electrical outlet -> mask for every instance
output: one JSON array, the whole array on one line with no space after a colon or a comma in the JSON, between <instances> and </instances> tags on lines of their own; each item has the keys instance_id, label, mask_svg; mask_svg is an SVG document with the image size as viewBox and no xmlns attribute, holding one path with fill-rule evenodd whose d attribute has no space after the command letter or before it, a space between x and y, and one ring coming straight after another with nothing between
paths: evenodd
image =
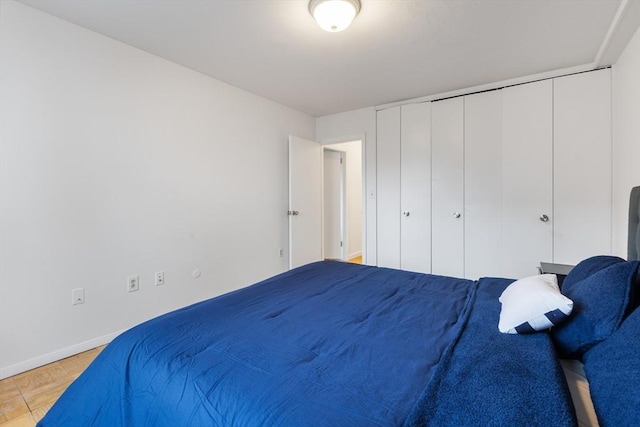
<instances>
[{"instance_id":1,"label":"electrical outlet","mask_svg":"<svg viewBox=\"0 0 640 427\"><path fill-rule=\"evenodd\" d=\"M164 274L165 273L161 271L155 273L155 285L157 286L164 285L165 281Z\"/></svg>"},{"instance_id":2,"label":"electrical outlet","mask_svg":"<svg viewBox=\"0 0 640 427\"><path fill-rule=\"evenodd\" d=\"M127 291L130 292L138 291L139 289L139 276L132 276L127 278Z\"/></svg>"},{"instance_id":3,"label":"electrical outlet","mask_svg":"<svg viewBox=\"0 0 640 427\"><path fill-rule=\"evenodd\" d=\"M78 288L72 290L72 305L84 304L85 300L84 288Z\"/></svg>"}]
</instances>

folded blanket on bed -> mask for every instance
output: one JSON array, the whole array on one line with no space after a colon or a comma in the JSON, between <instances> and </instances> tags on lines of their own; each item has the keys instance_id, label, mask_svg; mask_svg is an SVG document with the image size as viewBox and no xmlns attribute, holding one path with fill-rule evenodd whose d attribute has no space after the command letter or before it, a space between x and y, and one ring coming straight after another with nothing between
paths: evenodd
<instances>
[{"instance_id":1,"label":"folded blanket on bed","mask_svg":"<svg viewBox=\"0 0 640 427\"><path fill-rule=\"evenodd\" d=\"M600 425L604 427L634 427L640 425L640 308L637 308L608 339L589 350L583 358L585 372L589 381L591 395Z\"/></svg>"},{"instance_id":2,"label":"folded blanket on bed","mask_svg":"<svg viewBox=\"0 0 640 427\"><path fill-rule=\"evenodd\" d=\"M564 376L549 335L545 332L527 335L512 335L500 333L497 327L501 305L495 303L501 293L513 280L484 278L479 281L476 300L463 334L460 338L452 355L437 372L435 377L417 403L405 426L575 426L577 422Z\"/></svg>"}]
</instances>

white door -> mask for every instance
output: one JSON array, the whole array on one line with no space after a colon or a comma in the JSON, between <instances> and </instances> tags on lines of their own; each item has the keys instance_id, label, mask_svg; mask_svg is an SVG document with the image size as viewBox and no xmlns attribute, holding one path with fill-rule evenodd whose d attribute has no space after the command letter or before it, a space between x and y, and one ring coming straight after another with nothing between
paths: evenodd
<instances>
[{"instance_id":1,"label":"white door","mask_svg":"<svg viewBox=\"0 0 640 427\"><path fill-rule=\"evenodd\" d=\"M322 148L319 143L290 135L289 140L289 267L293 268L322 259Z\"/></svg>"},{"instance_id":2,"label":"white door","mask_svg":"<svg viewBox=\"0 0 640 427\"><path fill-rule=\"evenodd\" d=\"M377 265L383 267L400 268L400 216L401 212L400 201L400 106L377 112L377 236Z\"/></svg>"},{"instance_id":3,"label":"white door","mask_svg":"<svg viewBox=\"0 0 640 427\"><path fill-rule=\"evenodd\" d=\"M436 274L458 277L464 277L464 217L463 213L464 199L464 172L463 168L464 142L464 97L458 97L432 103L432 150L431 155L432 165L432 272Z\"/></svg>"},{"instance_id":4,"label":"white door","mask_svg":"<svg viewBox=\"0 0 640 427\"><path fill-rule=\"evenodd\" d=\"M568 76L554 79L554 263L574 264L587 257L611 253L611 227L612 223L611 200L612 196L611 97L611 69L597 71Z\"/></svg>"},{"instance_id":5,"label":"white door","mask_svg":"<svg viewBox=\"0 0 640 427\"><path fill-rule=\"evenodd\" d=\"M400 192L401 204L401 233L400 264L402 269L427 273L431 272L431 163L430 159L431 141L431 102L406 105L401 107L401 136L400 140L401 174Z\"/></svg>"},{"instance_id":6,"label":"white door","mask_svg":"<svg viewBox=\"0 0 640 427\"><path fill-rule=\"evenodd\" d=\"M324 239L323 246L325 259L344 259L344 198L345 194L344 181L344 172L343 153L339 151L327 150L325 148L324 153L324 220Z\"/></svg>"},{"instance_id":7,"label":"white door","mask_svg":"<svg viewBox=\"0 0 640 427\"><path fill-rule=\"evenodd\" d=\"M502 150L502 90L487 92L465 96L464 101L464 226L464 263L465 277L476 280L484 276L502 277L501 263L502 225Z\"/></svg>"},{"instance_id":8,"label":"white door","mask_svg":"<svg viewBox=\"0 0 640 427\"><path fill-rule=\"evenodd\" d=\"M503 114L502 136L503 142L503 218L502 247L502 277L519 278L536 274L539 262L552 260L553 232L554 219L552 214L553 200L553 84L551 80L542 81L505 88L502 92Z\"/></svg>"}]
</instances>

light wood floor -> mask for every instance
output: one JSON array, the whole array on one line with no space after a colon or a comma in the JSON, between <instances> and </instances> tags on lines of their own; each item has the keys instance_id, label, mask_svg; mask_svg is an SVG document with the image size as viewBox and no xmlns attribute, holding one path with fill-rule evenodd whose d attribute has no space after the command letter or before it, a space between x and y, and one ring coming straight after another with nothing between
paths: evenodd
<instances>
[{"instance_id":1,"label":"light wood floor","mask_svg":"<svg viewBox=\"0 0 640 427\"><path fill-rule=\"evenodd\" d=\"M362 256L358 256L348 260L348 262L352 263L361 264L362 264Z\"/></svg>"},{"instance_id":2,"label":"light wood floor","mask_svg":"<svg viewBox=\"0 0 640 427\"><path fill-rule=\"evenodd\" d=\"M0 427L33 427L42 418L64 391L86 368L102 350L103 346L5 379L0 381Z\"/></svg>"}]
</instances>

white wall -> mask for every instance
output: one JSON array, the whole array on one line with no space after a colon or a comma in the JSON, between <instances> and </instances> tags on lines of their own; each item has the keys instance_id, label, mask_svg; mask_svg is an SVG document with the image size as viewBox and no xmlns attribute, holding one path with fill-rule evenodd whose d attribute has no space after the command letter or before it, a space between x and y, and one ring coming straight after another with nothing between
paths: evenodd
<instances>
[{"instance_id":1,"label":"white wall","mask_svg":"<svg viewBox=\"0 0 640 427\"><path fill-rule=\"evenodd\" d=\"M324 144L350 141L358 139L363 141L364 159L363 165L365 180L365 194L364 217L365 231L363 253L363 262L370 265L376 265L376 189L376 114L374 106L362 109L320 117L316 119L316 140Z\"/></svg>"},{"instance_id":2,"label":"white wall","mask_svg":"<svg viewBox=\"0 0 640 427\"><path fill-rule=\"evenodd\" d=\"M180 66L14 2L2 0L0 4L0 234L0 374L1 378L106 342L119 331L164 312L235 289L287 269L287 135L292 134L313 139L316 121L311 117L240 90ZM85 287L86 304L71 306L71 289ZM126 278L140 275L140 291L126 293ZM153 285L153 273L164 270L166 285L159 287ZM203 272L198 280L190 275L196 267ZM279 257L279 248L285 248L285 257Z\"/></svg>"},{"instance_id":3,"label":"white wall","mask_svg":"<svg viewBox=\"0 0 640 427\"><path fill-rule=\"evenodd\" d=\"M345 165L346 167L346 219L347 225L346 248L346 254L347 259L353 258L362 255L362 235L363 217L362 202L363 198L362 159L362 144L360 140L336 144L325 145L325 147L344 152L346 157Z\"/></svg>"},{"instance_id":4,"label":"white wall","mask_svg":"<svg viewBox=\"0 0 640 427\"><path fill-rule=\"evenodd\" d=\"M614 254L626 258L627 254L627 226L630 189L634 186L640 185L640 29L638 29L612 68L612 121L613 143L613 234L612 249Z\"/></svg>"}]
</instances>

